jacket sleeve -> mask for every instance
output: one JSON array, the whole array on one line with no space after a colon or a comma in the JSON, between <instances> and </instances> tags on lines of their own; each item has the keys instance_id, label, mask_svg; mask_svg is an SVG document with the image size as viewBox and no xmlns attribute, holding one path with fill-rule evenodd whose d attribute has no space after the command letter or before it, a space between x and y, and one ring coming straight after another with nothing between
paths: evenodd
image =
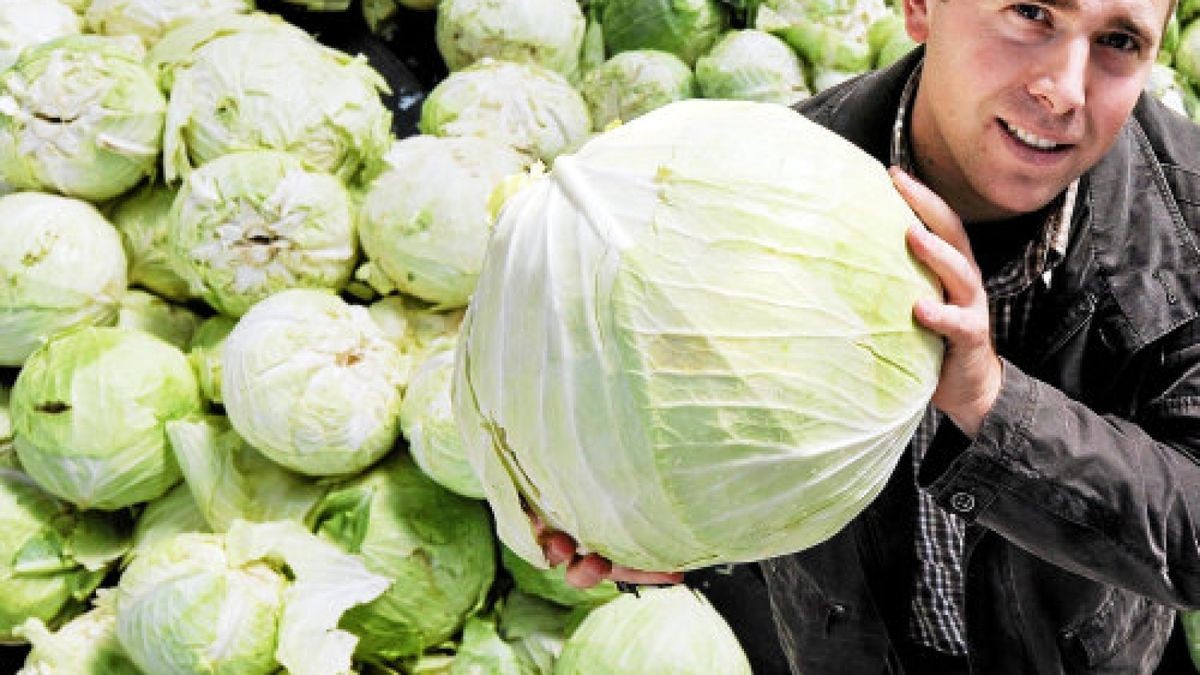
<instances>
[{"instance_id":1,"label":"jacket sleeve","mask_svg":"<svg viewBox=\"0 0 1200 675\"><path fill-rule=\"evenodd\" d=\"M1140 398L1142 402L1132 419L1099 413L1005 361L1001 394L973 440L969 440L948 423L943 425L922 464L919 480L943 508L999 533L1011 542L1060 567L1147 596L1173 608L1200 608L1200 327L1189 325L1172 333Z\"/></svg>"}]
</instances>

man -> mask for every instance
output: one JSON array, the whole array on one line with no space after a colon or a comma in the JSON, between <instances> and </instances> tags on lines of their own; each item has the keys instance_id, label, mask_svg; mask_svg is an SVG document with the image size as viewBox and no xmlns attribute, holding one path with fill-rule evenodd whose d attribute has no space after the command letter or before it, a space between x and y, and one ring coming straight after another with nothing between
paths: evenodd
<instances>
[{"instance_id":1,"label":"man","mask_svg":"<svg viewBox=\"0 0 1200 675\"><path fill-rule=\"evenodd\" d=\"M896 187L927 226L909 232L910 251L942 280L946 300L914 306L916 320L945 337L947 352L930 410L884 492L864 513L831 539L806 551L762 563L780 639L794 671L806 673L1145 673L1155 668L1178 610L1200 604L1200 129L1141 94L1172 8L1166 0L904 0L907 29L924 47L890 68L840 85L798 106L801 111L890 165ZM549 532L543 540L551 562L569 561L568 579L586 586L605 576L637 582L671 582L679 577L614 568L595 556L577 557L567 536Z\"/></svg>"}]
</instances>

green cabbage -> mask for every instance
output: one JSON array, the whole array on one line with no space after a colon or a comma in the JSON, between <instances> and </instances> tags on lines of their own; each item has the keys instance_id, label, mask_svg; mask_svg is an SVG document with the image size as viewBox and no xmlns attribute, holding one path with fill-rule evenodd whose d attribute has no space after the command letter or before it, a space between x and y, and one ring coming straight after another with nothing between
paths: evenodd
<instances>
[{"instance_id":1,"label":"green cabbage","mask_svg":"<svg viewBox=\"0 0 1200 675\"><path fill-rule=\"evenodd\" d=\"M609 55L635 49L653 49L673 53L691 67L703 53L707 53L728 27L730 18L728 10L719 0L605 0L599 8L605 46Z\"/></svg>"},{"instance_id":2,"label":"green cabbage","mask_svg":"<svg viewBox=\"0 0 1200 675\"><path fill-rule=\"evenodd\" d=\"M592 126L587 106L580 93L558 73L532 64L522 64L485 58L468 68L452 73L432 90L422 107L419 128L423 133L439 136L477 136L508 144L526 155L548 162L561 153L572 150L586 140Z\"/></svg>"},{"instance_id":3,"label":"green cabbage","mask_svg":"<svg viewBox=\"0 0 1200 675\"><path fill-rule=\"evenodd\" d=\"M170 212L177 193L176 189L154 184L150 184L134 191L117 203L111 214L112 223L120 233L129 264L129 283L149 290L169 300L181 302L190 298L188 285L171 264L167 240L170 229Z\"/></svg>"},{"instance_id":4,"label":"green cabbage","mask_svg":"<svg viewBox=\"0 0 1200 675\"><path fill-rule=\"evenodd\" d=\"M724 675L750 675L751 671L746 655L726 622L701 595L683 586L642 589L637 595L625 594L591 611L567 639L554 670L555 675L576 675L627 672L632 663L639 672L667 675L691 675L697 673L720 673Z\"/></svg>"},{"instance_id":5,"label":"green cabbage","mask_svg":"<svg viewBox=\"0 0 1200 675\"><path fill-rule=\"evenodd\" d=\"M56 0L6 0L0 4L0 71L12 65L23 50L31 46L69 35L78 35L81 31L81 20L73 9Z\"/></svg>"},{"instance_id":6,"label":"green cabbage","mask_svg":"<svg viewBox=\"0 0 1200 675\"><path fill-rule=\"evenodd\" d=\"M131 675L136 669L124 653L116 637L115 597L113 589L101 589L97 593L93 608L68 622L55 632L51 632L44 622L34 617L17 629L19 634L29 640L32 646L24 665L17 675Z\"/></svg>"},{"instance_id":7,"label":"green cabbage","mask_svg":"<svg viewBox=\"0 0 1200 675\"><path fill-rule=\"evenodd\" d=\"M616 121L628 121L668 103L696 96L696 84L691 68L675 55L668 52L646 49L621 52L589 72L582 81L581 92L588 105L595 130L602 131Z\"/></svg>"},{"instance_id":8,"label":"green cabbage","mask_svg":"<svg viewBox=\"0 0 1200 675\"><path fill-rule=\"evenodd\" d=\"M449 138L421 135L397 141L386 157L387 169L371 182L362 201L358 228L364 252L397 289L446 309L466 306L475 285L493 222L492 196L504 179L522 172L528 163L518 152L498 142L473 137Z\"/></svg>"},{"instance_id":9,"label":"green cabbage","mask_svg":"<svg viewBox=\"0 0 1200 675\"><path fill-rule=\"evenodd\" d=\"M360 554L370 570L386 576L392 584L383 596L369 604L350 610L340 625L361 638L358 655L369 660L391 660L417 654L452 637L466 619L482 607L493 580L496 565L494 537L484 504L450 493L425 476L405 454L396 452L374 469L331 490L317 508L312 518L317 533L351 553Z\"/></svg>"},{"instance_id":10,"label":"green cabbage","mask_svg":"<svg viewBox=\"0 0 1200 675\"><path fill-rule=\"evenodd\" d=\"M0 196L0 303L0 366L20 366L32 351L58 333L81 326L110 325L116 321L120 299L126 291L126 259L118 233L94 206L80 200L35 192L25 192Z\"/></svg>"},{"instance_id":11,"label":"green cabbage","mask_svg":"<svg viewBox=\"0 0 1200 675\"><path fill-rule=\"evenodd\" d=\"M911 310L916 299L942 297L932 275L909 256L904 233L921 223L895 190L883 166L853 145L786 107L764 103L694 99L671 104L599 136L574 155L559 157L550 173L508 201L493 234L477 290L462 327L454 388L455 414L505 544L531 563L546 565L522 499L549 524L621 566L664 571L762 559L812 546L835 534L880 492L918 423L938 379L942 341L914 321Z\"/></svg>"},{"instance_id":12,"label":"green cabbage","mask_svg":"<svg viewBox=\"0 0 1200 675\"><path fill-rule=\"evenodd\" d=\"M149 70L143 65L144 50L136 39L73 35L55 39L24 51L13 66L0 75L0 171L6 181L19 188L53 191L94 201L114 198L155 172L161 146L166 102Z\"/></svg>"},{"instance_id":13,"label":"green cabbage","mask_svg":"<svg viewBox=\"0 0 1200 675\"><path fill-rule=\"evenodd\" d=\"M709 53L699 58L696 63L696 80L704 97L769 102L791 105L810 95L801 61L786 43L771 34L756 30L741 30L726 33Z\"/></svg>"},{"instance_id":14,"label":"green cabbage","mask_svg":"<svg viewBox=\"0 0 1200 675\"><path fill-rule=\"evenodd\" d=\"M403 434L408 441L409 451L419 467L433 480L450 491L471 498L481 499L485 496L478 479L466 458L466 451L454 418L451 403L451 384L453 377L455 344L453 340L446 340L435 347L415 366L408 384L400 411L400 421Z\"/></svg>"},{"instance_id":15,"label":"green cabbage","mask_svg":"<svg viewBox=\"0 0 1200 675\"><path fill-rule=\"evenodd\" d=\"M165 33L179 26L203 17L215 15L243 13L253 11L254 0L91 0L84 16L91 32L108 35L136 35L148 46L154 45Z\"/></svg>"},{"instance_id":16,"label":"green cabbage","mask_svg":"<svg viewBox=\"0 0 1200 675\"><path fill-rule=\"evenodd\" d=\"M140 330L155 336L181 349L187 349L201 320L195 313L183 306L173 305L154 295L144 291L132 289L123 296L119 307L116 327Z\"/></svg>"},{"instance_id":17,"label":"green cabbage","mask_svg":"<svg viewBox=\"0 0 1200 675\"><path fill-rule=\"evenodd\" d=\"M176 199L169 219L168 245L171 264L189 283L193 291L221 313L240 317L255 303L280 290L297 287L339 290L350 280L358 257L354 205L346 186L329 174L306 168L301 161L286 152L254 151L223 155L189 174Z\"/></svg>"},{"instance_id":18,"label":"green cabbage","mask_svg":"<svg viewBox=\"0 0 1200 675\"><path fill-rule=\"evenodd\" d=\"M460 70L484 57L537 64L555 71L568 78L573 78L578 74L580 54L585 30L585 20L576 0L440 0L435 31L437 47L450 70Z\"/></svg>"},{"instance_id":19,"label":"green cabbage","mask_svg":"<svg viewBox=\"0 0 1200 675\"><path fill-rule=\"evenodd\" d=\"M59 336L32 354L22 369L13 388L11 402L17 454L24 469L49 492L80 507L112 510L157 498L179 481L181 475L167 444L164 423L199 412L201 404L197 383L184 354L177 348L141 330L116 328L86 328Z\"/></svg>"},{"instance_id":20,"label":"green cabbage","mask_svg":"<svg viewBox=\"0 0 1200 675\"><path fill-rule=\"evenodd\" d=\"M175 70L167 112L163 146L165 178L169 181L227 153L243 150L267 149L291 152L313 168L331 173L346 181L374 172L391 139L391 114L384 106L379 94L388 88L381 76L368 65L364 56L354 57L325 47L293 30L267 30L235 33L215 38L196 49L186 66Z\"/></svg>"},{"instance_id":21,"label":"green cabbage","mask_svg":"<svg viewBox=\"0 0 1200 675\"><path fill-rule=\"evenodd\" d=\"M399 435L399 410L409 365L396 346L386 340L364 308L349 305L333 294L314 290L296 289L277 293L255 306L242 318L226 340L222 356L221 389L228 418L239 435L267 457L292 470L309 475L339 475L359 472L389 452Z\"/></svg>"}]
</instances>

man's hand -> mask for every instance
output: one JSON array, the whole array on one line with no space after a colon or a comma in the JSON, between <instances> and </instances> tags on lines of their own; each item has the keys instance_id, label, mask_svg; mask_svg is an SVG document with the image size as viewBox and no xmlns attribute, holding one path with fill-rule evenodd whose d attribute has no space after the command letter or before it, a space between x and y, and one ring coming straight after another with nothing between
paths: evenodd
<instances>
[{"instance_id":1,"label":"man's hand","mask_svg":"<svg viewBox=\"0 0 1200 675\"><path fill-rule=\"evenodd\" d=\"M915 225L907 232L907 242L914 256L938 277L944 289L945 302L925 298L917 301L913 309L916 320L922 325L942 335L946 341L946 349L938 384L931 402L943 412L970 438L976 436L984 417L998 398L1002 379L1002 366L992 343L987 298L980 271L974 260L966 232L960 219L940 197L900 169L892 167L889 172L897 189L927 227Z\"/></svg>"},{"instance_id":2,"label":"man's hand","mask_svg":"<svg viewBox=\"0 0 1200 675\"><path fill-rule=\"evenodd\" d=\"M582 556L578 555L576 542L566 533L550 529L536 516L531 515L539 541L551 566L567 563L565 579L570 585L580 588L590 588L607 579L617 582L658 585L680 583L683 578L682 573L663 573L638 570L615 565L598 554L592 553Z\"/></svg>"}]
</instances>

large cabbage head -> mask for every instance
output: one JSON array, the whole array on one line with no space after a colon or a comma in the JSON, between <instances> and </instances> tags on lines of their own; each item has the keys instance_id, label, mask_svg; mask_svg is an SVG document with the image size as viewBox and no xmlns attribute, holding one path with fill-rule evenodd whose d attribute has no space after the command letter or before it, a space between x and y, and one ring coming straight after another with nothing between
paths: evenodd
<instances>
[{"instance_id":1,"label":"large cabbage head","mask_svg":"<svg viewBox=\"0 0 1200 675\"><path fill-rule=\"evenodd\" d=\"M188 284L175 270L170 261L167 244L171 208L178 190L157 184L149 184L132 192L118 202L111 212L112 223L120 232L129 264L129 284L140 286L173 301L182 302L189 298Z\"/></svg>"},{"instance_id":2,"label":"large cabbage head","mask_svg":"<svg viewBox=\"0 0 1200 675\"><path fill-rule=\"evenodd\" d=\"M615 121L628 121L668 103L697 96L696 83L691 68L678 57L668 52L647 49L620 52L586 74L580 88L589 109L595 130L602 131Z\"/></svg>"},{"instance_id":3,"label":"large cabbage head","mask_svg":"<svg viewBox=\"0 0 1200 675\"><path fill-rule=\"evenodd\" d=\"M558 73L532 64L523 64L486 58L466 69L452 73L432 90L422 107L419 128L424 133L439 136L477 136L508 144L526 155L548 162L561 153L574 149L588 137L592 126L586 103L579 92Z\"/></svg>"},{"instance_id":4,"label":"large cabbage head","mask_svg":"<svg viewBox=\"0 0 1200 675\"><path fill-rule=\"evenodd\" d=\"M386 593L371 603L348 611L340 626L360 637L358 655L371 660L390 660L415 655L448 639L460 628L466 618L481 609L496 573L495 542L485 504L453 494L431 481L404 453L396 453L368 472L332 489L312 514L316 532L351 553L361 555L369 570L387 577L392 584Z\"/></svg>"},{"instance_id":5,"label":"large cabbage head","mask_svg":"<svg viewBox=\"0 0 1200 675\"><path fill-rule=\"evenodd\" d=\"M141 39L146 46L152 46L167 32L179 26L203 17L251 12L254 8L254 0L91 0L84 16L91 32L108 35L134 35Z\"/></svg>"},{"instance_id":6,"label":"large cabbage head","mask_svg":"<svg viewBox=\"0 0 1200 675\"><path fill-rule=\"evenodd\" d=\"M222 354L222 392L227 415L238 434L267 457L295 471L309 475L351 474L367 467L391 449L399 434L399 410L409 365L396 346L386 339L363 307L349 305L334 294L313 290L296 289L275 294L250 310L228 336Z\"/></svg>"},{"instance_id":7,"label":"large cabbage head","mask_svg":"<svg viewBox=\"0 0 1200 675\"><path fill-rule=\"evenodd\" d=\"M450 70L462 69L484 57L539 64L572 79L577 74L585 27L584 17L577 0L442 0L437 7L436 44Z\"/></svg>"},{"instance_id":8,"label":"large cabbage head","mask_svg":"<svg viewBox=\"0 0 1200 675\"><path fill-rule=\"evenodd\" d=\"M554 670L555 675L580 675L592 673L622 672L630 664L637 664L638 672L683 675L690 673L720 673L730 675L749 675L751 671L747 658L735 635L720 614L697 592L682 586L645 589L636 594L625 594L591 611L567 639Z\"/></svg>"},{"instance_id":9,"label":"large cabbage head","mask_svg":"<svg viewBox=\"0 0 1200 675\"><path fill-rule=\"evenodd\" d=\"M144 50L136 40L77 34L53 40L25 50L11 68L0 75L0 171L6 181L19 188L52 191L93 201L106 200L124 192L155 171L161 146L166 102L149 70L143 65Z\"/></svg>"},{"instance_id":10,"label":"large cabbage head","mask_svg":"<svg viewBox=\"0 0 1200 675\"><path fill-rule=\"evenodd\" d=\"M33 354L22 369L12 391L12 411L17 454L24 469L48 491L80 507L112 510L153 499L163 494L181 478L167 441L163 425L168 421L199 412L201 404L197 383L183 351L143 331L117 328L86 328L58 336Z\"/></svg>"},{"instance_id":11,"label":"large cabbage head","mask_svg":"<svg viewBox=\"0 0 1200 675\"><path fill-rule=\"evenodd\" d=\"M704 97L769 102L791 105L807 97L810 93L806 82L803 64L793 50L779 38L765 32L748 29L728 32L709 53L699 58L696 64L696 80Z\"/></svg>"},{"instance_id":12,"label":"large cabbage head","mask_svg":"<svg viewBox=\"0 0 1200 675\"><path fill-rule=\"evenodd\" d=\"M358 256L354 208L348 189L332 175L305 167L300 160L287 153L274 151L250 151L221 156L190 174L177 195L169 220L168 244L171 266L186 278L195 293L220 312L234 317L243 315L251 306L274 292L293 287L340 289L350 280Z\"/></svg>"},{"instance_id":13,"label":"large cabbage head","mask_svg":"<svg viewBox=\"0 0 1200 675\"><path fill-rule=\"evenodd\" d=\"M0 644L23 641L12 631L28 619L36 619L55 627L84 610L87 599L128 546L128 531L124 519L101 513L79 511L53 497L41 488L9 458L0 458L0 611Z\"/></svg>"},{"instance_id":14,"label":"large cabbage head","mask_svg":"<svg viewBox=\"0 0 1200 675\"><path fill-rule=\"evenodd\" d=\"M122 575L116 592L116 633L121 646L144 673L235 673L241 675L268 675L279 672L281 664L292 675L326 675L350 672L355 637L335 628L344 610L375 598L386 588L386 580L367 571L361 561L308 533L299 524L287 522L255 524L237 520L226 535L183 533L156 542L134 558Z\"/></svg>"},{"instance_id":15,"label":"large cabbage head","mask_svg":"<svg viewBox=\"0 0 1200 675\"><path fill-rule=\"evenodd\" d=\"M197 49L187 67L175 71L167 113L163 150L164 172L168 182L221 155L240 150L269 149L292 152L310 165L346 180L356 178L363 169L373 171L390 144L391 116L379 95L388 88L380 75L368 65L364 57L354 57L322 46L314 40L291 31L270 30L237 33L215 39Z\"/></svg>"},{"instance_id":16,"label":"large cabbage head","mask_svg":"<svg viewBox=\"0 0 1200 675\"><path fill-rule=\"evenodd\" d=\"M456 416L505 543L528 561L545 563L521 504L524 499L545 521L619 564L643 569L682 570L735 561L757 560L812 546L834 534L861 511L884 486L936 386L942 342L911 317L915 299L940 297L939 287L906 250L905 232L920 222L895 190L883 166L852 144L781 105L695 99L674 103L602 135L511 199L497 224L477 290L464 322L454 388Z\"/></svg>"},{"instance_id":17,"label":"large cabbage head","mask_svg":"<svg viewBox=\"0 0 1200 675\"><path fill-rule=\"evenodd\" d=\"M56 0L6 0L0 4L0 70L5 69L14 63L25 48L61 37L80 34L81 30L80 18L73 9Z\"/></svg>"},{"instance_id":18,"label":"large cabbage head","mask_svg":"<svg viewBox=\"0 0 1200 675\"><path fill-rule=\"evenodd\" d=\"M57 333L80 326L113 324L117 318L119 302L126 290L126 259L119 234L94 206L80 200L35 192L25 192L0 196L0 292L0 366L20 366L33 350Z\"/></svg>"},{"instance_id":19,"label":"large cabbage head","mask_svg":"<svg viewBox=\"0 0 1200 675\"><path fill-rule=\"evenodd\" d=\"M387 168L369 184L360 212L359 231L364 253L398 289L445 309L466 306L475 285L495 215L492 198L505 179L521 174L528 162L520 153L501 143L477 137L446 138L424 135L398 140L386 157Z\"/></svg>"},{"instance_id":20,"label":"large cabbage head","mask_svg":"<svg viewBox=\"0 0 1200 675\"><path fill-rule=\"evenodd\" d=\"M674 53L691 67L699 56L707 52L729 26L729 10L718 0L605 0L600 7L600 21L603 27L603 37L608 53L613 54L634 49L654 49Z\"/></svg>"},{"instance_id":21,"label":"large cabbage head","mask_svg":"<svg viewBox=\"0 0 1200 675\"><path fill-rule=\"evenodd\" d=\"M408 443L410 453L420 468L437 483L457 494L478 499L484 498L484 492L466 456L466 451L454 418L451 402L451 385L454 367L455 344L452 339L440 343L427 354L413 370L400 410L402 431Z\"/></svg>"}]
</instances>

